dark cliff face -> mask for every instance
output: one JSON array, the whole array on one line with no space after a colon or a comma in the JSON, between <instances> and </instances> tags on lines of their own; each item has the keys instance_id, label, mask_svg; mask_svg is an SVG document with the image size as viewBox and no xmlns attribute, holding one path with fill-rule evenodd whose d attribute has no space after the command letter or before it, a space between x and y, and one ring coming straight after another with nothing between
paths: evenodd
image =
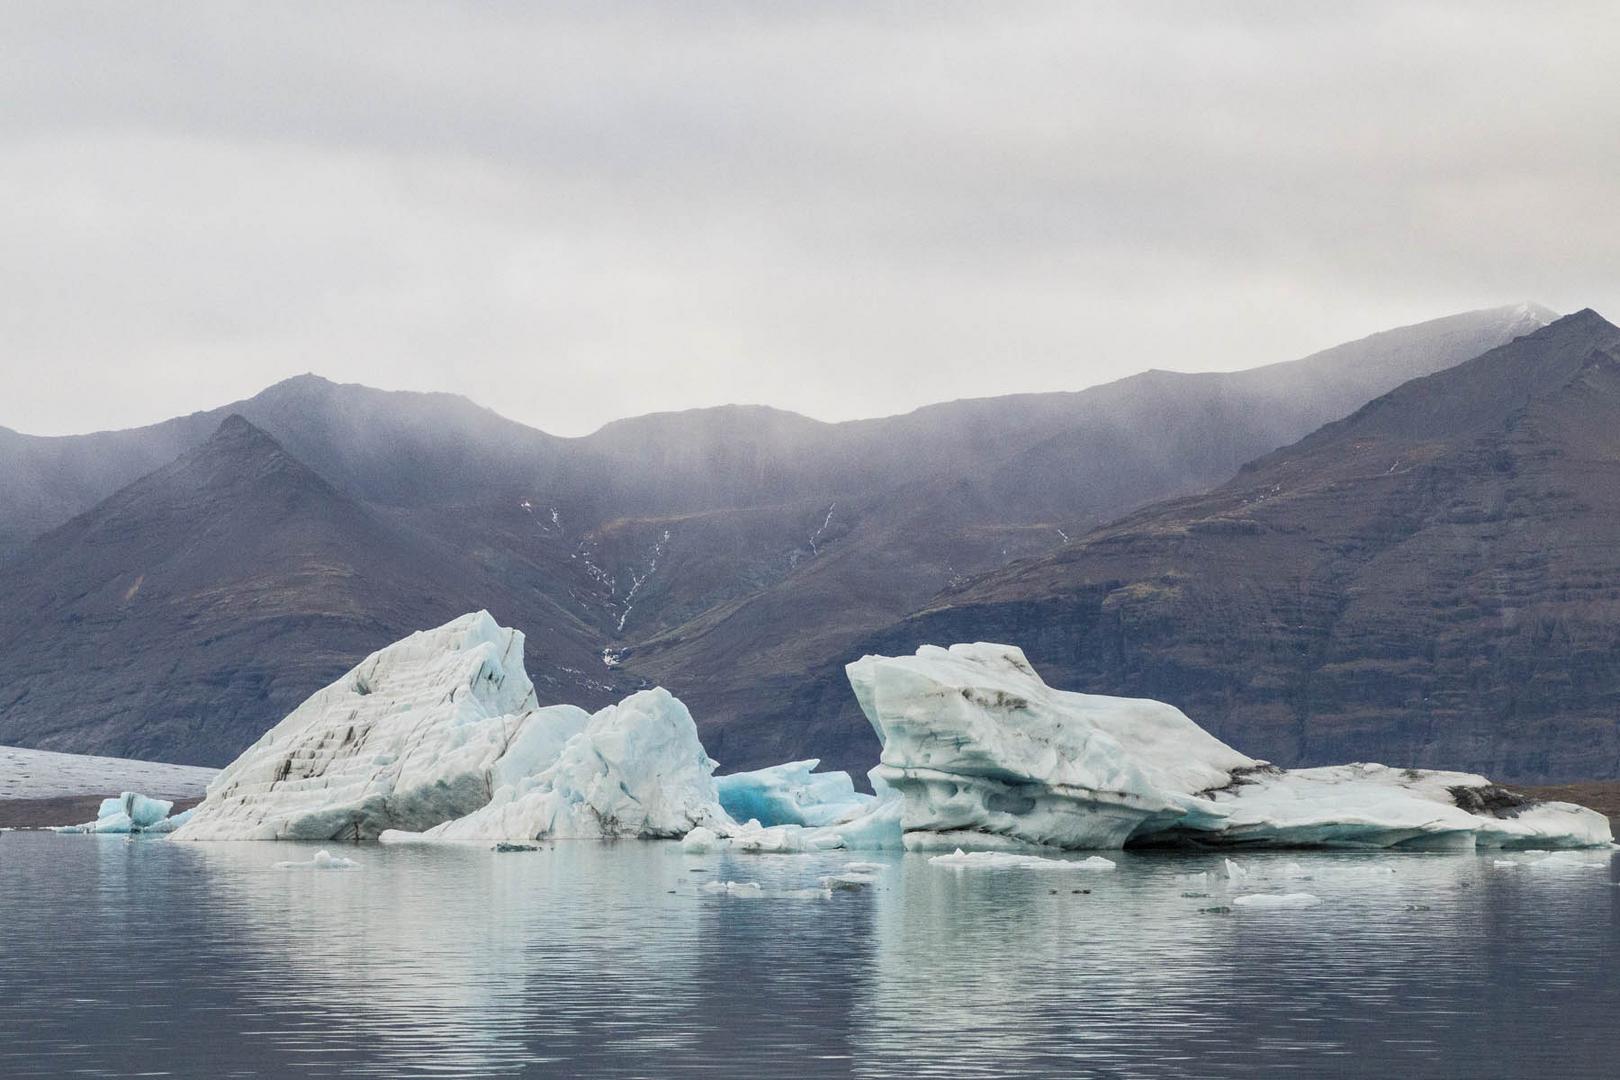
<instances>
[{"instance_id":1,"label":"dark cliff face","mask_svg":"<svg viewBox=\"0 0 1620 1080\"><path fill-rule=\"evenodd\" d=\"M1442 374L1413 381L1292 446L1267 455L1209 494L1148 507L1057 553L989 575L864 643L876 651L965 638L1016 641L1055 686L1166 699L1242 750L1286 765L1369 759L1400 765L1467 769L1516 780L1620 775L1620 453L1620 330L1588 310Z\"/></svg>"}]
</instances>

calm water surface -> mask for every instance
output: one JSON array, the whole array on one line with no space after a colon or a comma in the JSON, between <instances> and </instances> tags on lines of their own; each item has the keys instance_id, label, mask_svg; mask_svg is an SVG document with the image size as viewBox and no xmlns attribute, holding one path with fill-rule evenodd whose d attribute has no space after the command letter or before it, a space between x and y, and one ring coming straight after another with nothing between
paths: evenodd
<instances>
[{"instance_id":1,"label":"calm water surface","mask_svg":"<svg viewBox=\"0 0 1620 1080\"><path fill-rule=\"evenodd\" d=\"M74 1076L997 1077L1615 1077L1620 1054L1620 892L1608 852L1597 867L1497 868L1491 855L1252 855L1252 891L1312 891L1324 902L1303 910L1200 912L1230 899L1226 883L1184 877L1221 866L1220 856L1120 855L1116 872L944 871L917 855L883 857L878 886L825 899L744 899L702 892L704 881L759 881L768 891L811 887L850 856L688 856L669 843L560 843L529 854L482 850L347 848L364 865L353 871L275 869L275 862L308 858L316 848L289 844L188 844L32 833L0 833L0 1077Z\"/></svg>"}]
</instances>

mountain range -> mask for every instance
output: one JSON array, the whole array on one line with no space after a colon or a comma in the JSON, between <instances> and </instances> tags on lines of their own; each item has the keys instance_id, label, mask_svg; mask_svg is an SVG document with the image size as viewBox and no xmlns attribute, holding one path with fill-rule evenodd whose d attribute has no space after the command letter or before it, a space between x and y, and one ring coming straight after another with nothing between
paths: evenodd
<instances>
[{"instance_id":1,"label":"mountain range","mask_svg":"<svg viewBox=\"0 0 1620 1080\"><path fill-rule=\"evenodd\" d=\"M1057 685L1160 698L1180 706L1215 734L1283 765L1361 758L1474 771L1525 782L1620 774L1620 331L1587 309L1442 373L1411 381L1289 446L1263 456L1207 494L1161 502L1123 517L1058 551L986 574L862 645L883 652L966 634L1021 642L1033 663Z\"/></svg>"},{"instance_id":2,"label":"mountain range","mask_svg":"<svg viewBox=\"0 0 1620 1080\"><path fill-rule=\"evenodd\" d=\"M1269 453L1399 387L1515 341L1536 341L1554 313L1525 304L1455 316L1383 333L1293 362L1226 374L1146 373L1085 391L960 401L885 419L828 425L776 409L737 406L620 420L583 439L563 439L514 423L457 396L391 393L299 376L244 401L141 429L54 439L0 431L0 742L217 764L371 649L480 606L529 634L529 668L544 699L594 705L657 681L691 704L708 748L729 768L819 754L838 767L866 767L876 750L841 681L841 664L867 647L927 633L1018 641L1041 663L1040 640L1054 642L1055 684L1166 696L1253 752L1288 761L1353 745L1364 730L1372 757L1384 730L1338 713L1296 713L1289 729L1276 702L1245 738L1243 697L1189 696L1176 635L1116 648L1174 648L1110 668L1065 654L1044 614L1076 566L1127 524L1262 474ZM1513 775L1598 775L1551 756ZM1447 752L1433 740L1398 745L1412 756ZM1317 729L1345 722L1345 742ZM1175 676L1124 674L1130 664ZM1022 624L1012 611L1044 613Z\"/></svg>"}]
</instances>

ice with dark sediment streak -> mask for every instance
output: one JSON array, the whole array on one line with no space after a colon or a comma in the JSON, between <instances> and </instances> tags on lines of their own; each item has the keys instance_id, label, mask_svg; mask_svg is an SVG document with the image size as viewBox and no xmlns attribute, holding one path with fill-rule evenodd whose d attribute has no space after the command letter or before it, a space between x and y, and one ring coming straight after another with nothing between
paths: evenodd
<instances>
[{"instance_id":1,"label":"ice with dark sediment streak","mask_svg":"<svg viewBox=\"0 0 1620 1080\"><path fill-rule=\"evenodd\" d=\"M586 714L568 705L539 709L523 663L523 634L497 625L487 612L476 612L432 630L417 633L376 652L332 684L314 694L228 765L208 786L207 795L175 837L184 840L360 840L377 838L386 829L425 829L484 807L504 777L527 774Z\"/></svg>"},{"instance_id":2,"label":"ice with dark sediment streak","mask_svg":"<svg viewBox=\"0 0 1620 1080\"><path fill-rule=\"evenodd\" d=\"M1168 703L1061 691L1047 686L1017 647L979 643L946 647L924 646L913 656L862 658L846 668L858 700L884 747L873 776L900 794L903 841L909 849L1110 849L1130 844L1191 843L1242 846L1466 849L1602 846L1612 839L1604 816L1571 804L1520 799L1473 774L1398 769L1368 763L1282 771L1225 745Z\"/></svg>"}]
</instances>

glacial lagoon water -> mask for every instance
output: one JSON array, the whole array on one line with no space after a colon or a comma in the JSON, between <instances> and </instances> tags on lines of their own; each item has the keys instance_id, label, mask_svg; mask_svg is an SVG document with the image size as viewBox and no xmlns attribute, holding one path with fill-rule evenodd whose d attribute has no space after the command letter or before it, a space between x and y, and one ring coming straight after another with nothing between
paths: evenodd
<instances>
[{"instance_id":1,"label":"glacial lagoon water","mask_svg":"<svg viewBox=\"0 0 1620 1080\"><path fill-rule=\"evenodd\" d=\"M276 862L310 859L315 846L253 843L196 844L18 832L0 834L0 1076L242 1077L1143 1077L1613 1077L1620 1057L1620 891L1611 854L1595 853L1596 866L1532 866L1533 855L1274 854L1239 857L1253 876L1237 890L1224 884L1221 855L1119 854L1115 871L941 870L921 855L691 856L672 844L572 842L501 855L486 849L344 848L359 870L276 869ZM854 858L883 863L876 886L823 899L770 895L810 887ZM1209 912L1242 891L1314 892L1322 904L1297 910ZM712 894L704 882L759 881L761 899Z\"/></svg>"}]
</instances>

